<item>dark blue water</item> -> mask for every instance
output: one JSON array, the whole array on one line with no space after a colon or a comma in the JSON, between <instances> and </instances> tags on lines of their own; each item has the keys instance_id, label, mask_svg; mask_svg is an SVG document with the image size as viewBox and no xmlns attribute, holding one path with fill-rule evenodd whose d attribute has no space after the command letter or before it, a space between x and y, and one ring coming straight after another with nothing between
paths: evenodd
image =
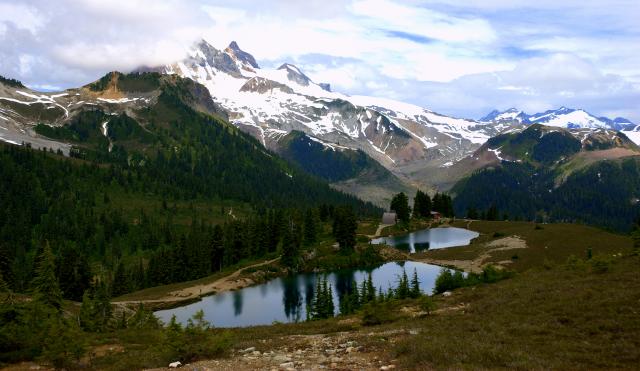
<instances>
[{"instance_id":1,"label":"dark blue water","mask_svg":"<svg viewBox=\"0 0 640 371\"><path fill-rule=\"evenodd\" d=\"M411 253L418 251L423 251L429 249L437 249L458 246L462 246L470 244L471 240L480 235L476 232L460 228L448 227L446 228L437 228L421 230L404 235L388 237L382 237L372 240L372 244L386 244Z\"/></svg>"},{"instance_id":2,"label":"dark blue water","mask_svg":"<svg viewBox=\"0 0 640 371\"><path fill-rule=\"evenodd\" d=\"M217 327L240 327L256 325L267 325L276 322L293 322L306 320L306 307L314 294L318 273L305 273L288 277L278 278L262 284L231 292L226 292L206 297L198 302L174 309L159 311L155 313L163 322L168 323L172 315L176 315L177 320L183 324L198 311L202 309L208 322ZM390 262L371 270L344 270L331 273L326 276L332 287L337 315L339 299L350 287L354 280L359 283L368 277L368 272L372 273L372 280L376 288L381 287L386 294L388 287L396 287L399 277L404 269L410 279L415 269L418 275L421 291L431 294L437 276L442 268L438 266L414 262Z\"/></svg>"}]
</instances>

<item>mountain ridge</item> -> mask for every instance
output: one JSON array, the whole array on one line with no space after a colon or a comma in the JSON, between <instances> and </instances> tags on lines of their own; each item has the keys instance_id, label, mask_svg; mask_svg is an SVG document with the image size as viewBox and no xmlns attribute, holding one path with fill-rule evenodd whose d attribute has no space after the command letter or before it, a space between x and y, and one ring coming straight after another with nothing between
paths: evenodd
<instances>
[{"instance_id":1,"label":"mountain ridge","mask_svg":"<svg viewBox=\"0 0 640 371\"><path fill-rule=\"evenodd\" d=\"M215 51L211 45L204 40L196 45L184 60L156 69L165 73L176 74L196 80L208 88L215 102L225 109L232 124L254 136L267 147L276 151L284 134L296 130L328 143L363 151L404 181L428 188L434 185L423 174L425 169L437 171L444 164L457 161L471 153L488 139L511 126L449 117L417 106L391 100L362 96L350 96L337 92L332 92L327 84L315 82L296 66L286 62L274 70L260 68L246 69L236 63L231 67L226 61L234 59L220 57L225 51Z\"/></svg>"}]
</instances>

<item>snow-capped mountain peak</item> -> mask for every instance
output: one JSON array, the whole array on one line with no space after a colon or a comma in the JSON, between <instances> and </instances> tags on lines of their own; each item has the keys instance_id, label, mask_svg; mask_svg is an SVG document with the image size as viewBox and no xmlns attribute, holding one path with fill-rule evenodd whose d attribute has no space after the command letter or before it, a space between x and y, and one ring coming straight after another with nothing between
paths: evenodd
<instances>
[{"instance_id":1,"label":"snow-capped mountain peak","mask_svg":"<svg viewBox=\"0 0 640 371\"><path fill-rule=\"evenodd\" d=\"M563 106L556 110L550 110L540 114L536 114L529 117L528 123L537 123L549 126L561 127L573 129L590 128L590 129L603 128L608 128L608 124L587 112L581 109L572 109Z\"/></svg>"},{"instance_id":2,"label":"snow-capped mountain peak","mask_svg":"<svg viewBox=\"0 0 640 371\"><path fill-rule=\"evenodd\" d=\"M510 108L504 111L494 110L487 115L480 119L481 122L507 122L512 121L522 123L526 119L525 114L521 111L515 108Z\"/></svg>"},{"instance_id":3,"label":"snow-capped mountain peak","mask_svg":"<svg viewBox=\"0 0 640 371\"><path fill-rule=\"evenodd\" d=\"M234 58L240 63L246 67L247 66L252 67L250 68L256 69L260 68L257 62L254 57L250 54L242 50L238 45L236 41L232 41L229 45L225 50L225 52Z\"/></svg>"}]
</instances>

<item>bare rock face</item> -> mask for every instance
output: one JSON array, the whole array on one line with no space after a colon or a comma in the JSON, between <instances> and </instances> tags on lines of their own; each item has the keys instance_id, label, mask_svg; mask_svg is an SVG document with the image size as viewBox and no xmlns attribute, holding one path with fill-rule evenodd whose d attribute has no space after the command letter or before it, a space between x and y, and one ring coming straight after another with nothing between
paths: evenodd
<instances>
[{"instance_id":1,"label":"bare rock face","mask_svg":"<svg viewBox=\"0 0 640 371\"><path fill-rule=\"evenodd\" d=\"M295 66L291 64L285 63L278 68L278 70L283 70L287 71L287 76L289 80L297 83L302 86L307 86L311 83L311 79L303 73Z\"/></svg>"},{"instance_id":2,"label":"bare rock face","mask_svg":"<svg viewBox=\"0 0 640 371\"><path fill-rule=\"evenodd\" d=\"M236 59L236 60L248 65L256 69L260 68L254 57L250 54L240 49L240 48L236 42L233 40L225 50L225 52Z\"/></svg>"},{"instance_id":3,"label":"bare rock face","mask_svg":"<svg viewBox=\"0 0 640 371\"><path fill-rule=\"evenodd\" d=\"M319 86L324 90L328 92L332 92L330 83L319 83Z\"/></svg>"}]
</instances>

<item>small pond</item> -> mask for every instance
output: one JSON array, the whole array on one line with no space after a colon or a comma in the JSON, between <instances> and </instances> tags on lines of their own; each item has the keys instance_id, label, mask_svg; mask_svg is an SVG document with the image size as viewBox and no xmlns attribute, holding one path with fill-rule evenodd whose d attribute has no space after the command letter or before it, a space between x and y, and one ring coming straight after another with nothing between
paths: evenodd
<instances>
[{"instance_id":1,"label":"small pond","mask_svg":"<svg viewBox=\"0 0 640 371\"><path fill-rule=\"evenodd\" d=\"M462 246L470 244L471 240L479 236L479 233L461 228L448 227L446 228L434 228L421 230L403 235L377 238L372 240L372 244L386 244L408 252L413 253L430 249L437 249L458 246Z\"/></svg>"}]
</instances>

